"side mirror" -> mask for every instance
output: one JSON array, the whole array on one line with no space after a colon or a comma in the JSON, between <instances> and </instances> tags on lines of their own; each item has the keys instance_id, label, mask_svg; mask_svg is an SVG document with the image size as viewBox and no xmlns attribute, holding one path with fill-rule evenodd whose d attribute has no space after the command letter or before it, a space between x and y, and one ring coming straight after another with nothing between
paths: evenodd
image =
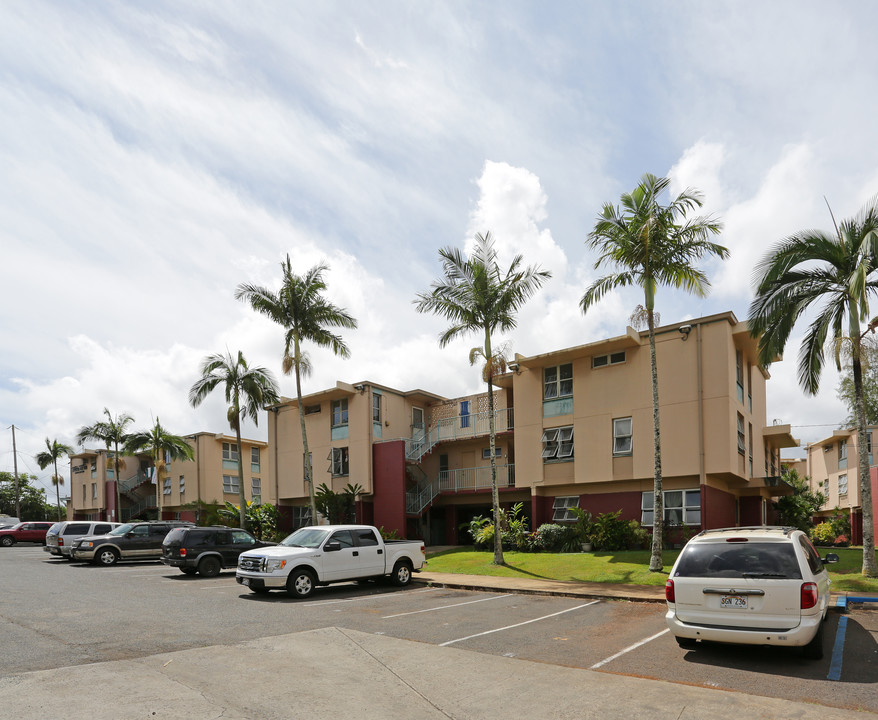
<instances>
[{"instance_id":1,"label":"side mirror","mask_svg":"<svg viewBox=\"0 0 878 720\"><path fill-rule=\"evenodd\" d=\"M323 550L326 552L333 552L341 550L341 544L337 541L329 541L324 545Z\"/></svg>"},{"instance_id":2,"label":"side mirror","mask_svg":"<svg viewBox=\"0 0 878 720\"><path fill-rule=\"evenodd\" d=\"M823 563L830 564L839 562L839 556L835 553L828 553L823 559Z\"/></svg>"}]
</instances>

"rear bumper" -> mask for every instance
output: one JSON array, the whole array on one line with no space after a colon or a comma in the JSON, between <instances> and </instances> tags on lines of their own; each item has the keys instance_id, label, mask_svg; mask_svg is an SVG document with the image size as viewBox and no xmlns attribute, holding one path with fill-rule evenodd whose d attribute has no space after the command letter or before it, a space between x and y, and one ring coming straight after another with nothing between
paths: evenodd
<instances>
[{"instance_id":1,"label":"rear bumper","mask_svg":"<svg viewBox=\"0 0 878 720\"><path fill-rule=\"evenodd\" d=\"M823 613L810 616L801 616L799 625L788 630L747 628L743 629L697 625L682 622L676 616L674 608L669 608L666 617L667 625L674 636L680 638L739 644L788 646L795 647L807 645L814 637L819 629L822 621Z\"/></svg>"},{"instance_id":2,"label":"rear bumper","mask_svg":"<svg viewBox=\"0 0 878 720\"><path fill-rule=\"evenodd\" d=\"M181 568L190 567L196 567L196 561L191 561L185 558L169 557L161 556L160 561L164 564L173 567Z\"/></svg>"}]
</instances>

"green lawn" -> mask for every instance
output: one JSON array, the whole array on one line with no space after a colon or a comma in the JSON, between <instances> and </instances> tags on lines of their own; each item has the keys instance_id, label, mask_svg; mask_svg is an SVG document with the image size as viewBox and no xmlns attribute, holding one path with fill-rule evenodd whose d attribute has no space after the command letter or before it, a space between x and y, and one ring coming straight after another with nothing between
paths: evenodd
<instances>
[{"instance_id":1,"label":"green lawn","mask_svg":"<svg viewBox=\"0 0 878 720\"><path fill-rule=\"evenodd\" d=\"M650 553L646 550L632 551L554 554L538 553L504 552L505 566L492 565L493 554L489 552L477 552L469 548L457 548L429 556L427 570L434 572L576 581L619 583L663 586L680 550L668 550L663 553L664 573L651 573L648 569ZM833 590L878 594L878 579L867 579L861 575L862 548L840 548L832 551L839 555L840 562L829 566ZM825 555L827 548L820 551Z\"/></svg>"}]
</instances>

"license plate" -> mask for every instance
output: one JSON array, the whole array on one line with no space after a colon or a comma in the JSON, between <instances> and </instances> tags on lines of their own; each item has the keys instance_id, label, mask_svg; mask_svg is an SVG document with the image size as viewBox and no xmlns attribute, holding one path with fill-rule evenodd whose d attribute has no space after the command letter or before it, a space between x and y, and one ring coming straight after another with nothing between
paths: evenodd
<instances>
[{"instance_id":1,"label":"license plate","mask_svg":"<svg viewBox=\"0 0 878 720\"><path fill-rule=\"evenodd\" d=\"M249 586L250 584L250 579L248 578L243 578L242 580L242 584L246 586Z\"/></svg>"},{"instance_id":2,"label":"license plate","mask_svg":"<svg viewBox=\"0 0 878 720\"><path fill-rule=\"evenodd\" d=\"M747 609L747 600L746 596L729 595L727 596L722 596L720 600L720 605L722 608Z\"/></svg>"}]
</instances>

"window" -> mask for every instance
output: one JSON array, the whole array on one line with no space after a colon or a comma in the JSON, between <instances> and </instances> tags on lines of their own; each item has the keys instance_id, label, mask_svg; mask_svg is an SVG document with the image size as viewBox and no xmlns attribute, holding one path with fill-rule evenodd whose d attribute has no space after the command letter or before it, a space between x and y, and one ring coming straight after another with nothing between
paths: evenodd
<instances>
[{"instance_id":1,"label":"window","mask_svg":"<svg viewBox=\"0 0 878 720\"><path fill-rule=\"evenodd\" d=\"M163 495L171 495L171 485L172 481L170 477L166 477L163 482Z\"/></svg>"},{"instance_id":2,"label":"window","mask_svg":"<svg viewBox=\"0 0 878 720\"><path fill-rule=\"evenodd\" d=\"M179 491L180 495L184 495L185 493L185 476L180 474L179 479Z\"/></svg>"},{"instance_id":3,"label":"window","mask_svg":"<svg viewBox=\"0 0 878 720\"><path fill-rule=\"evenodd\" d=\"M251 496L253 499L257 498L261 498L261 478L257 477L252 478L251 492Z\"/></svg>"},{"instance_id":4,"label":"window","mask_svg":"<svg viewBox=\"0 0 878 720\"><path fill-rule=\"evenodd\" d=\"M460 428L468 428L470 424L470 401L466 400L460 402Z\"/></svg>"},{"instance_id":5,"label":"window","mask_svg":"<svg viewBox=\"0 0 878 720\"><path fill-rule=\"evenodd\" d=\"M620 351L614 353L598 356L594 356L592 359L592 367L594 368L603 367L609 365L624 363L626 360L626 351Z\"/></svg>"},{"instance_id":6,"label":"window","mask_svg":"<svg viewBox=\"0 0 878 720\"><path fill-rule=\"evenodd\" d=\"M92 499L98 499L97 483L93 483L91 484L92 492Z\"/></svg>"},{"instance_id":7,"label":"window","mask_svg":"<svg viewBox=\"0 0 878 720\"><path fill-rule=\"evenodd\" d=\"M700 526L701 522L700 489L692 490L672 490L663 492L664 518L664 524L671 526L684 524L691 526ZM654 522L654 495L652 491L642 492L642 511L641 524L645 526L652 526Z\"/></svg>"},{"instance_id":8,"label":"window","mask_svg":"<svg viewBox=\"0 0 878 720\"><path fill-rule=\"evenodd\" d=\"M349 462L348 447L342 448L333 448L328 459L331 461L330 469L332 476L344 476L349 475Z\"/></svg>"},{"instance_id":9,"label":"window","mask_svg":"<svg viewBox=\"0 0 878 720\"><path fill-rule=\"evenodd\" d=\"M362 529L358 530L353 530L354 534L357 538L359 546L376 546L379 544L377 539L373 530L369 529Z\"/></svg>"},{"instance_id":10,"label":"window","mask_svg":"<svg viewBox=\"0 0 878 720\"><path fill-rule=\"evenodd\" d=\"M573 395L573 378L572 363L552 367L548 367L544 369L544 400L549 400L561 397L568 397Z\"/></svg>"},{"instance_id":11,"label":"window","mask_svg":"<svg viewBox=\"0 0 878 720\"><path fill-rule=\"evenodd\" d=\"M613 420L613 434L614 438L613 451L614 456L632 455L632 418L618 418Z\"/></svg>"},{"instance_id":12,"label":"window","mask_svg":"<svg viewBox=\"0 0 878 720\"><path fill-rule=\"evenodd\" d=\"M737 445L738 453L742 455L746 455L746 444L744 418L740 413L737 413Z\"/></svg>"},{"instance_id":13,"label":"window","mask_svg":"<svg viewBox=\"0 0 878 720\"><path fill-rule=\"evenodd\" d=\"M230 493L238 494L240 486L238 476L223 475L223 493Z\"/></svg>"},{"instance_id":14,"label":"window","mask_svg":"<svg viewBox=\"0 0 878 720\"><path fill-rule=\"evenodd\" d=\"M847 440L840 440L838 446L838 465L839 469L847 468Z\"/></svg>"},{"instance_id":15,"label":"window","mask_svg":"<svg viewBox=\"0 0 878 720\"><path fill-rule=\"evenodd\" d=\"M251 447L251 463L256 465L260 465L260 447Z\"/></svg>"},{"instance_id":16,"label":"window","mask_svg":"<svg viewBox=\"0 0 878 720\"><path fill-rule=\"evenodd\" d=\"M553 522L574 521L578 518L569 508L579 507L579 496L564 496L555 498L553 504Z\"/></svg>"},{"instance_id":17,"label":"window","mask_svg":"<svg viewBox=\"0 0 878 720\"><path fill-rule=\"evenodd\" d=\"M753 478L753 427L752 423L748 423L748 458L749 476Z\"/></svg>"},{"instance_id":18,"label":"window","mask_svg":"<svg viewBox=\"0 0 878 720\"><path fill-rule=\"evenodd\" d=\"M372 419L373 423L381 423L381 395L373 392L372 399Z\"/></svg>"},{"instance_id":19,"label":"window","mask_svg":"<svg viewBox=\"0 0 878 720\"><path fill-rule=\"evenodd\" d=\"M327 542L338 542L342 548L349 548L354 546L354 542L350 530L339 530L334 532L333 532Z\"/></svg>"},{"instance_id":20,"label":"window","mask_svg":"<svg viewBox=\"0 0 878 720\"><path fill-rule=\"evenodd\" d=\"M82 497L83 503L86 499L86 495L87 489L85 483L82 487Z\"/></svg>"},{"instance_id":21,"label":"window","mask_svg":"<svg viewBox=\"0 0 878 720\"><path fill-rule=\"evenodd\" d=\"M743 358L742 352L738 350L736 353L736 386L737 398L739 402L743 403Z\"/></svg>"},{"instance_id":22,"label":"window","mask_svg":"<svg viewBox=\"0 0 878 720\"><path fill-rule=\"evenodd\" d=\"M491 455L490 447L486 448L483 448L482 453L482 459L490 459ZM494 454L496 458L502 457L502 448L495 445L495 452Z\"/></svg>"},{"instance_id":23,"label":"window","mask_svg":"<svg viewBox=\"0 0 878 720\"><path fill-rule=\"evenodd\" d=\"M293 506L292 509L293 530L296 530L302 527L310 526L312 524L311 519L310 506Z\"/></svg>"},{"instance_id":24,"label":"window","mask_svg":"<svg viewBox=\"0 0 878 720\"><path fill-rule=\"evenodd\" d=\"M838 495L848 495L848 481L847 474L841 474L838 479Z\"/></svg>"},{"instance_id":25,"label":"window","mask_svg":"<svg viewBox=\"0 0 878 720\"><path fill-rule=\"evenodd\" d=\"M237 462L239 458L237 444L235 443L225 443L225 441L222 445L222 456L223 460L225 460Z\"/></svg>"},{"instance_id":26,"label":"window","mask_svg":"<svg viewBox=\"0 0 878 720\"><path fill-rule=\"evenodd\" d=\"M164 453L164 461L166 466L171 464L172 459L170 450L165 450Z\"/></svg>"},{"instance_id":27,"label":"window","mask_svg":"<svg viewBox=\"0 0 878 720\"><path fill-rule=\"evenodd\" d=\"M543 448L542 457L545 460L556 459L565 459L572 458L574 453L573 436L573 426L554 428L545 430L542 437Z\"/></svg>"},{"instance_id":28,"label":"window","mask_svg":"<svg viewBox=\"0 0 878 720\"><path fill-rule=\"evenodd\" d=\"M333 427L348 425L348 401L345 397L344 399L333 401L331 405L332 415L331 422Z\"/></svg>"}]
</instances>

